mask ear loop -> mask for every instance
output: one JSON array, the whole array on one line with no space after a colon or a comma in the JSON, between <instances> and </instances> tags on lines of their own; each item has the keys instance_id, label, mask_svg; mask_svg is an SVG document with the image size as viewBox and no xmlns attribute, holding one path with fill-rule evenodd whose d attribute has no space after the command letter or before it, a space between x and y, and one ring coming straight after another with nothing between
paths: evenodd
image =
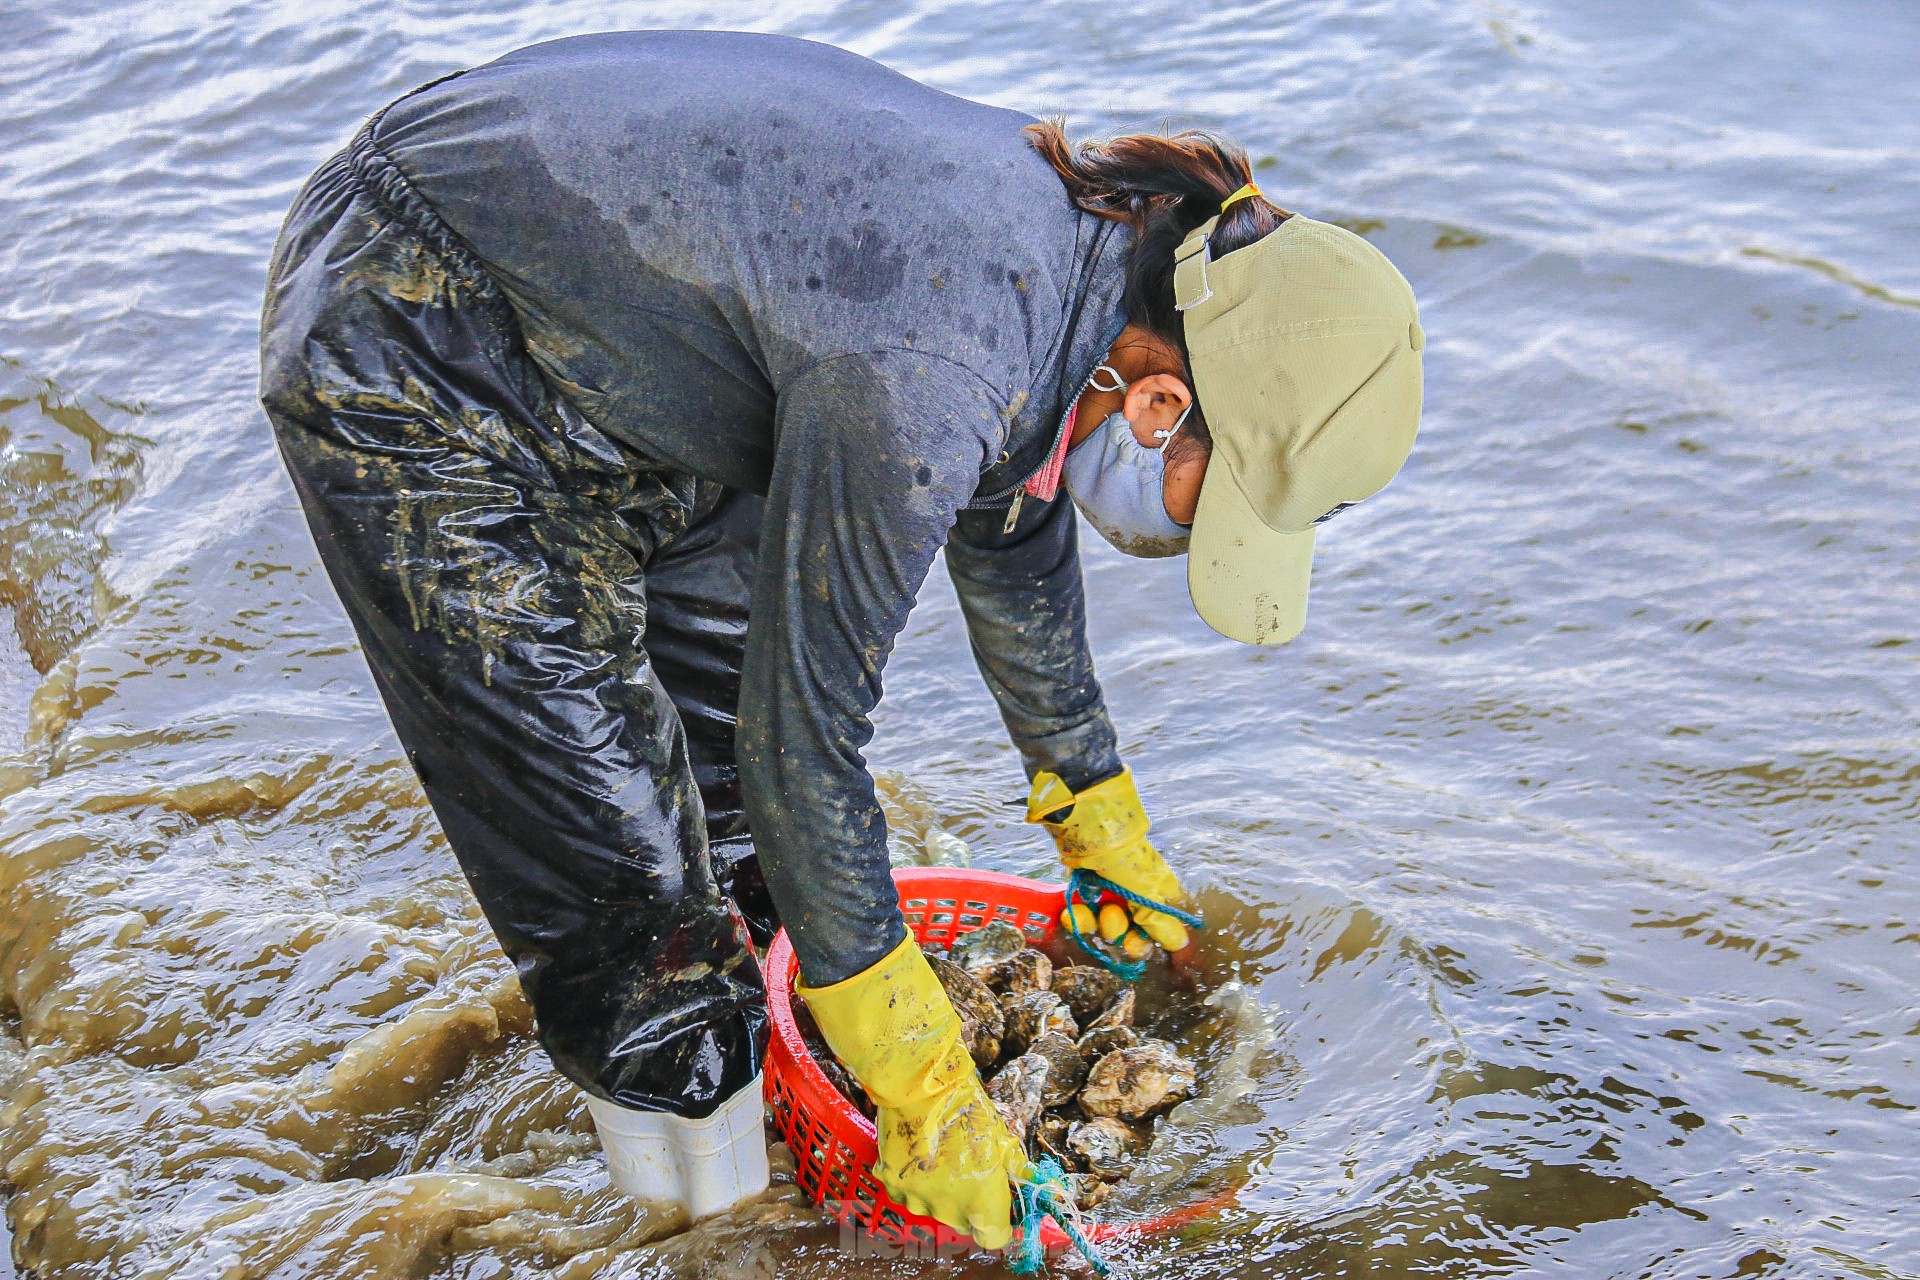
<instances>
[{"instance_id":1,"label":"mask ear loop","mask_svg":"<svg viewBox=\"0 0 1920 1280\"><path fill-rule=\"evenodd\" d=\"M1189 403L1171 428L1160 431L1155 431L1151 434L1161 442L1160 446L1163 450L1167 443L1181 428L1194 406L1194 401L1190 399Z\"/></svg>"},{"instance_id":2,"label":"mask ear loop","mask_svg":"<svg viewBox=\"0 0 1920 1280\"><path fill-rule=\"evenodd\" d=\"M1129 385L1119 372L1110 365L1100 364L1090 375L1086 385L1092 389L1109 393L1125 390ZM1194 406L1195 401L1190 398L1189 403L1171 428L1153 432L1153 437L1159 441L1161 449L1180 430ZM1102 372L1111 374L1115 380L1112 386L1103 385L1097 380Z\"/></svg>"}]
</instances>

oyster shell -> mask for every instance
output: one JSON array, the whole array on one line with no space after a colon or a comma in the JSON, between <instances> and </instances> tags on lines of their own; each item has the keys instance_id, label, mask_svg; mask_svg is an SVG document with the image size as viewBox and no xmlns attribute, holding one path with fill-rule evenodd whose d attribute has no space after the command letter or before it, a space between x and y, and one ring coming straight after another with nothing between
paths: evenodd
<instances>
[{"instance_id":1,"label":"oyster shell","mask_svg":"<svg viewBox=\"0 0 1920 1280\"><path fill-rule=\"evenodd\" d=\"M1034 991L1048 990L1054 966L1046 955L1032 948L1025 948L1014 955L988 968L981 975L991 988L1006 994L1023 994Z\"/></svg>"},{"instance_id":2,"label":"oyster shell","mask_svg":"<svg viewBox=\"0 0 1920 1280\"><path fill-rule=\"evenodd\" d=\"M984 1070L1000 1057L1005 1028L1005 1015L999 1002L982 981L959 965L938 956L929 956L928 960L960 1019L962 1041L978 1068Z\"/></svg>"},{"instance_id":3,"label":"oyster shell","mask_svg":"<svg viewBox=\"0 0 1920 1280\"><path fill-rule=\"evenodd\" d=\"M1085 1083L1092 1060L1085 1055L1074 1040L1059 1032L1048 1031L1035 1038L1028 1050L1029 1055L1046 1058L1050 1068L1043 1103L1048 1108L1061 1106L1071 1101Z\"/></svg>"},{"instance_id":4,"label":"oyster shell","mask_svg":"<svg viewBox=\"0 0 1920 1280\"><path fill-rule=\"evenodd\" d=\"M870 1121L876 1117L876 1108L863 1088L850 1074L824 1040L810 1016L803 1018L796 1016L796 1022L804 1045L818 1067L837 1091Z\"/></svg>"},{"instance_id":5,"label":"oyster shell","mask_svg":"<svg viewBox=\"0 0 1920 1280\"><path fill-rule=\"evenodd\" d=\"M1082 1110L1092 1117L1144 1117L1192 1096L1196 1080L1195 1064L1175 1052L1170 1044L1155 1040L1146 1040L1138 1045L1111 1051L1094 1064L1078 1100Z\"/></svg>"},{"instance_id":6,"label":"oyster shell","mask_svg":"<svg viewBox=\"0 0 1920 1280\"><path fill-rule=\"evenodd\" d=\"M959 1018L962 1040L986 1081L986 1094L1009 1130L1035 1160L1050 1156L1068 1171L1076 1205L1083 1210L1098 1206L1132 1171L1151 1143L1153 1116L1195 1093L1196 1066L1170 1043L1146 1036L1134 1026L1137 989L1102 968L1084 965L1055 966L1010 923L997 921L957 940L949 955L927 957ZM797 1005L802 1036L832 1083L871 1119L875 1113L869 1097L832 1054L802 1005Z\"/></svg>"},{"instance_id":7,"label":"oyster shell","mask_svg":"<svg viewBox=\"0 0 1920 1280\"><path fill-rule=\"evenodd\" d=\"M1113 1194L1115 1184L1083 1172L1070 1175L1070 1188L1076 1208L1081 1211L1089 1211L1097 1207Z\"/></svg>"},{"instance_id":8,"label":"oyster shell","mask_svg":"<svg viewBox=\"0 0 1920 1280\"><path fill-rule=\"evenodd\" d=\"M1053 969L1050 988L1067 1003L1077 1023L1087 1025L1114 1001L1121 988L1119 979L1102 967L1091 965L1072 965Z\"/></svg>"},{"instance_id":9,"label":"oyster shell","mask_svg":"<svg viewBox=\"0 0 1920 1280\"><path fill-rule=\"evenodd\" d=\"M1134 1028L1122 1025L1103 1027L1087 1031L1077 1040L1077 1045L1085 1056L1088 1063L1096 1062L1114 1049L1131 1047L1141 1042L1141 1038Z\"/></svg>"},{"instance_id":10,"label":"oyster shell","mask_svg":"<svg viewBox=\"0 0 1920 1280\"><path fill-rule=\"evenodd\" d=\"M1078 1038L1079 1032L1070 1011L1063 1001L1050 991L1037 991L1008 997L1004 1005L1004 1027L1001 1041L1007 1051L1017 1054L1025 1053L1037 1038L1049 1032L1058 1032L1069 1038Z\"/></svg>"},{"instance_id":11,"label":"oyster shell","mask_svg":"<svg viewBox=\"0 0 1920 1280\"><path fill-rule=\"evenodd\" d=\"M1122 1120L1112 1116L1100 1116L1070 1125L1066 1141L1067 1146L1088 1173L1105 1180L1118 1180L1126 1177L1146 1144L1139 1132Z\"/></svg>"},{"instance_id":12,"label":"oyster shell","mask_svg":"<svg viewBox=\"0 0 1920 1280\"><path fill-rule=\"evenodd\" d=\"M1016 925L1004 920L996 920L955 939L949 948L947 959L977 975L1028 948L1026 937Z\"/></svg>"},{"instance_id":13,"label":"oyster shell","mask_svg":"<svg viewBox=\"0 0 1920 1280\"><path fill-rule=\"evenodd\" d=\"M1085 1024L1084 1033L1115 1027L1131 1026L1136 1004L1135 989L1131 986L1124 986L1110 1004L1090 1022Z\"/></svg>"},{"instance_id":14,"label":"oyster shell","mask_svg":"<svg viewBox=\"0 0 1920 1280\"><path fill-rule=\"evenodd\" d=\"M1024 1145L1043 1109L1043 1100L1050 1068L1045 1058L1030 1054L1016 1057L998 1072L986 1085L986 1093L1016 1139Z\"/></svg>"},{"instance_id":15,"label":"oyster shell","mask_svg":"<svg viewBox=\"0 0 1920 1280\"><path fill-rule=\"evenodd\" d=\"M1078 1162L1066 1145L1066 1139L1070 1126L1075 1122L1073 1117L1057 1110L1044 1111L1034 1127L1032 1138L1040 1153L1054 1158L1070 1171L1078 1168Z\"/></svg>"}]
</instances>

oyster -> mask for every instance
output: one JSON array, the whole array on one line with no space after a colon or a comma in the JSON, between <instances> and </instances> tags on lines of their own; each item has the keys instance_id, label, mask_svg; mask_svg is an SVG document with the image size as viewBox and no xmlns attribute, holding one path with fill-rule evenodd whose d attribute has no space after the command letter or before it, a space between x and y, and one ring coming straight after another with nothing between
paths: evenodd
<instances>
[{"instance_id":1,"label":"oyster","mask_svg":"<svg viewBox=\"0 0 1920 1280\"><path fill-rule=\"evenodd\" d=\"M1196 1081L1195 1066L1163 1041L1146 1040L1138 1045L1109 1052L1092 1066L1078 1104L1090 1116L1120 1116L1134 1118L1150 1115L1192 1095Z\"/></svg>"},{"instance_id":2,"label":"oyster","mask_svg":"<svg viewBox=\"0 0 1920 1280\"><path fill-rule=\"evenodd\" d=\"M955 939L949 947L948 958L954 963L977 975L1010 958L1028 947L1026 937L1017 926L1003 920L996 920Z\"/></svg>"},{"instance_id":3,"label":"oyster","mask_svg":"<svg viewBox=\"0 0 1920 1280\"><path fill-rule=\"evenodd\" d=\"M948 954L927 957L959 1018L962 1039L986 1083L986 1094L1000 1117L1032 1159L1054 1158L1068 1173L1075 1204L1089 1210L1108 1198L1117 1184L1130 1176L1151 1143L1154 1116L1195 1093L1197 1069L1170 1043L1149 1037L1133 1026L1138 990L1101 967L1068 964L1057 968L1009 922L997 921L958 939ZM871 1119L874 1104L829 1050L801 1004L796 1006L803 1037L831 1082Z\"/></svg>"},{"instance_id":4,"label":"oyster","mask_svg":"<svg viewBox=\"0 0 1920 1280\"><path fill-rule=\"evenodd\" d=\"M1039 1148L1039 1154L1053 1157L1069 1170L1078 1168L1078 1162L1066 1145L1066 1137L1071 1126L1075 1121L1071 1116L1059 1111L1049 1110L1043 1113L1035 1125L1032 1136L1034 1144Z\"/></svg>"},{"instance_id":5,"label":"oyster","mask_svg":"<svg viewBox=\"0 0 1920 1280\"><path fill-rule=\"evenodd\" d=\"M928 960L960 1019L962 1041L978 1068L987 1069L1000 1056L1005 1026L1005 1015L999 1002L985 984L959 965L937 956L929 956Z\"/></svg>"},{"instance_id":6,"label":"oyster","mask_svg":"<svg viewBox=\"0 0 1920 1280\"><path fill-rule=\"evenodd\" d=\"M986 1093L1016 1139L1024 1145L1043 1109L1043 1099L1050 1067L1045 1058L1030 1054L1016 1057L998 1072L986 1085Z\"/></svg>"},{"instance_id":7,"label":"oyster","mask_svg":"<svg viewBox=\"0 0 1920 1280\"><path fill-rule=\"evenodd\" d=\"M1112 1194L1115 1184L1086 1173L1071 1174L1069 1184L1076 1208L1083 1212L1096 1208Z\"/></svg>"},{"instance_id":8,"label":"oyster","mask_svg":"<svg viewBox=\"0 0 1920 1280\"><path fill-rule=\"evenodd\" d=\"M877 1117L877 1108L862 1086L852 1076L829 1051L824 1057L816 1054L815 1059L837 1091L871 1122Z\"/></svg>"},{"instance_id":9,"label":"oyster","mask_svg":"<svg viewBox=\"0 0 1920 1280\"><path fill-rule=\"evenodd\" d=\"M1125 986L1105 1009L1084 1026L1084 1032L1091 1032L1114 1027L1126 1027L1131 1025L1135 1010L1135 989L1131 986Z\"/></svg>"},{"instance_id":10,"label":"oyster","mask_svg":"<svg viewBox=\"0 0 1920 1280\"><path fill-rule=\"evenodd\" d=\"M1048 990L1053 971L1053 965L1046 955L1031 948L1024 948L1013 956L988 968L981 975L991 988L1006 994L1024 994L1030 992Z\"/></svg>"},{"instance_id":11,"label":"oyster","mask_svg":"<svg viewBox=\"0 0 1920 1280\"><path fill-rule=\"evenodd\" d=\"M801 1018L796 1009L796 1022L805 1048L833 1087L864 1116L871 1121L877 1115L874 1105L862 1086L855 1080L824 1041L810 1015Z\"/></svg>"},{"instance_id":12,"label":"oyster","mask_svg":"<svg viewBox=\"0 0 1920 1280\"><path fill-rule=\"evenodd\" d=\"M1036 1037L1028 1050L1029 1055L1045 1058L1050 1067L1043 1105L1050 1108L1061 1106L1071 1101L1085 1083L1092 1060L1085 1055L1074 1040L1057 1031L1048 1031Z\"/></svg>"},{"instance_id":13,"label":"oyster","mask_svg":"<svg viewBox=\"0 0 1920 1280\"><path fill-rule=\"evenodd\" d=\"M1049 1032L1059 1032L1069 1038L1078 1038L1079 1032L1070 1011L1063 1001L1050 991L1037 991L1009 997L1004 1004L1004 1027L1001 1039L1004 1049L1016 1054L1025 1053L1036 1039Z\"/></svg>"},{"instance_id":14,"label":"oyster","mask_svg":"<svg viewBox=\"0 0 1920 1280\"><path fill-rule=\"evenodd\" d=\"M1105 1180L1118 1180L1126 1177L1145 1145L1145 1140L1139 1132L1124 1121L1111 1116L1100 1116L1070 1126L1066 1140L1067 1145L1088 1173Z\"/></svg>"},{"instance_id":15,"label":"oyster","mask_svg":"<svg viewBox=\"0 0 1920 1280\"><path fill-rule=\"evenodd\" d=\"M1130 1025L1102 1027L1085 1032L1076 1042L1089 1064L1097 1061L1115 1049L1131 1047L1139 1043L1142 1038Z\"/></svg>"},{"instance_id":16,"label":"oyster","mask_svg":"<svg viewBox=\"0 0 1920 1280\"><path fill-rule=\"evenodd\" d=\"M1077 1023L1086 1025L1113 1002L1120 990L1120 979L1102 967L1090 965L1076 965L1053 969L1050 988L1067 1003Z\"/></svg>"}]
</instances>

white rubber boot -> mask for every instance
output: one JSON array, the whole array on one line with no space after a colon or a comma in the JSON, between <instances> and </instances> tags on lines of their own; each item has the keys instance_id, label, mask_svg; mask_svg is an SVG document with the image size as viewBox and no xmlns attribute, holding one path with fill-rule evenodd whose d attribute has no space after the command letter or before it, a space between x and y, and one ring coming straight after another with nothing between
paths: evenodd
<instances>
[{"instance_id":1,"label":"white rubber boot","mask_svg":"<svg viewBox=\"0 0 1920 1280\"><path fill-rule=\"evenodd\" d=\"M589 1106L615 1185L634 1198L682 1204L694 1220L722 1211L765 1190L770 1180L763 1120L762 1076L758 1076L705 1119L691 1120L668 1113L633 1110L589 1096Z\"/></svg>"}]
</instances>

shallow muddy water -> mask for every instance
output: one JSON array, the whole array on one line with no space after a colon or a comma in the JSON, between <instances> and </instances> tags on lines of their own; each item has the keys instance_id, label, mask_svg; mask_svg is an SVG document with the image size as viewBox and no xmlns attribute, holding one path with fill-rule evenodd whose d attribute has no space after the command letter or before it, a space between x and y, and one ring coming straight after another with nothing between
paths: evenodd
<instances>
[{"instance_id":1,"label":"shallow muddy water","mask_svg":"<svg viewBox=\"0 0 1920 1280\"><path fill-rule=\"evenodd\" d=\"M253 403L255 321L268 246L298 183L370 110L431 77L550 35L645 24L753 27L834 40L946 89L1102 128L1173 121L1218 127L1248 145L1281 203L1356 227L1396 257L1424 300L1429 407L1419 449L1396 485L1325 531L1306 637L1272 653L1232 646L1190 616L1179 565L1088 552L1096 650L1129 760L1208 918L1203 976L1245 992L1186 1033L1230 1087L1169 1125L1136 1197L1160 1204L1232 1189L1216 1217L1120 1251L1132 1275L1920 1276L1920 764L1915 657L1920 639L1920 11L1906 3L1152 4L217 4L12 6L0 64L0 603L0 793L0 1148L18 1262L46 1277L932 1275L935 1264L858 1258L790 1190L690 1232L611 1193L580 1100L532 1048L527 1014L394 743ZM891 666L873 757L903 833L950 829L993 869L1042 874L1050 852L1005 802L1024 789L937 574Z\"/></svg>"}]
</instances>

